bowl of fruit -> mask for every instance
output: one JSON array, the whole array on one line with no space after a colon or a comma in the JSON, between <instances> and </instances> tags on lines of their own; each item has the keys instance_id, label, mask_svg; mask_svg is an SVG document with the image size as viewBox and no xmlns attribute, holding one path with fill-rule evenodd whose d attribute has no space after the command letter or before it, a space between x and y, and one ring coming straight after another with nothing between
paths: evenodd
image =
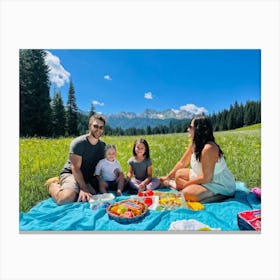
<instances>
[{"instance_id":1,"label":"bowl of fruit","mask_svg":"<svg viewBox=\"0 0 280 280\"><path fill-rule=\"evenodd\" d=\"M118 222L123 223L129 223L137 221L144 217L147 214L148 210L148 206L144 203L137 200L132 200L128 199L130 200L125 200L118 202L115 203L109 206L106 210L109 217L110 218Z\"/></svg>"}]
</instances>

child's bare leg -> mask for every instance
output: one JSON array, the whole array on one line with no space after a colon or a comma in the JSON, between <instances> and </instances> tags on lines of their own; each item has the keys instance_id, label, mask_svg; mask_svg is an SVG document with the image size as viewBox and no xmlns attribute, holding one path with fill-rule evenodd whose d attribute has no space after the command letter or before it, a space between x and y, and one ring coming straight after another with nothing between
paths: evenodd
<instances>
[{"instance_id":1,"label":"child's bare leg","mask_svg":"<svg viewBox=\"0 0 280 280\"><path fill-rule=\"evenodd\" d=\"M108 185L107 182L103 181L100 181L99 184L99 191L102 193L107 193L107 189Z\"/></svg>"},{"instance_id":2,"label":"child's bare leg","mask_svg":"<svg viewBox=\"0 0 280 280\"><path fill-rule=\"evenodd\" d=\"M122 192L124 188L124 178L123 174L119 174L119 176L118 176L116 181L117 181L118 186L117 191L117 195L122 195Z\"/></svg>"}]
</instances>

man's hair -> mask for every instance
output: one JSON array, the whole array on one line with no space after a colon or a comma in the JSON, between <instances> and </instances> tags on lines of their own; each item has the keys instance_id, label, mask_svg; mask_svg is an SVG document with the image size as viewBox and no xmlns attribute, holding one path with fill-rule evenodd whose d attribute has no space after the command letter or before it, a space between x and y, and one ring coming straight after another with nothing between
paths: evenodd
<instances>
[{"instance_id":1,"label":"man's hair","mask_svg":"<svg viewBox=\"0 0 280 280\"><path fill-rule=\"evenodd\" d=\"M89 125L90 125L92 124L94 120L99 120L103 122L105 126L106 122L105 118L101 115L99 114L93 114L89 119Z\"/></svg>"}]
</instances>

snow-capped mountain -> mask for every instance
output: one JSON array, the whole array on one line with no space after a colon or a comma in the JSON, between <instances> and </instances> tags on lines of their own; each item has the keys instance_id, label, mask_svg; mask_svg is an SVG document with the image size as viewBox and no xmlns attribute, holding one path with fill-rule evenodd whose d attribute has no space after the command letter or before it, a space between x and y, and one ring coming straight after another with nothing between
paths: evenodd
<instances>
[{"instance_id":1,"label":"snow-capped mountain","mask_svg":"<svg viewBox=\"0 0 280 280\"><path fill-rule=\"evenodd\" d=\"M146 128L148 125L152 128L156 126L163 125L168 126L171 120L175 121L184 120L189 121L193 116L197 115L206 114L207 110L202 107L198 107L193 104L187 104L182 106L178 109L167 109L162 111L158 111L154 109L145 109L142 113L138 114L131 112L122 112L111 114L104 115L106 119L108 125L114 128L119 127L125 129L133 127L138 128ZM85 115L88 115L89 112L81 111L80 112Z\"/></svg>"},{"instance_id":2,"label":"snow-capped mountain","mask_svg":"<svg viewBox=\"0 0 280 280\"><path fill-rule=\"evenodd\" d=\"M157 111L153 109L146 109L145 111L139 114L138 115L132 112L122 112L114 114L109 114L105 117L110 118L125 118L129 119L138 118L161 119L161 120L168 119L188 119L193 117L196 113L185 110L179 110L169 109L162 111Z\"/></svg>"},{"instance_id":3,"label":"snow-capped mountain","mask_svg":"<svg viewBox=\"0 0 280 280\"><path fill-rule=\"evenodd\" d=\"M172 109L168 109L163 111L159 111L152 109L146 109L143 113L138 114L131 112L123 112L112 114L105 115L108 125L114 128L119 127L126 129L131 127L140 128L144 128L148 126L152 127L162 125L167 125L168 127L170 121L175 119L176 120L182 120L184 119L189 120L195 115L207 112L206 110L194 111L195 110L190 111L185 109L176 110Z\"/></svg>"}]
</instances>

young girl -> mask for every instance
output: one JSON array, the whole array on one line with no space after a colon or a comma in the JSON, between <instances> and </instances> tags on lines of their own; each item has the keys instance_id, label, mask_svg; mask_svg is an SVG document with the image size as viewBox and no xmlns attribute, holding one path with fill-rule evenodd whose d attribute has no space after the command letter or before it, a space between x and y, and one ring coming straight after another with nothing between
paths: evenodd
<instances>
[{"instance_id":1,"label":"young girl","mask_svg":"<svg viewBox=\"0 0 280 280\"><path fill-rule=\"evenodd\" d=\"M97 165L95 170L95 174L97 177L99 181L99 189L101 193L106 193L108 188L109 191L110 190L115 191L117 192L117 196L122 195L122 193L124 186L124 177L120 164L116 159L116 147L113 145L106 145L105 150L105 159L100 160Z\"/></svg>"},{"instance_id":2,"label":"young girl","mask_svg":"<svg viewBox=\"0 0 280 280\"><path fill-rule=\"evenodd\" d=\"M149 145L145 139L140 138L134 142L133 151L133 156L128 160L129 168L127 176L129 186L134 189L138 190L138 193L147 189L151 189L152 190L156 188L160 185L160 180L156 178L152 178L152 163L150 158Z\"/></svg>"}]
</instances>

